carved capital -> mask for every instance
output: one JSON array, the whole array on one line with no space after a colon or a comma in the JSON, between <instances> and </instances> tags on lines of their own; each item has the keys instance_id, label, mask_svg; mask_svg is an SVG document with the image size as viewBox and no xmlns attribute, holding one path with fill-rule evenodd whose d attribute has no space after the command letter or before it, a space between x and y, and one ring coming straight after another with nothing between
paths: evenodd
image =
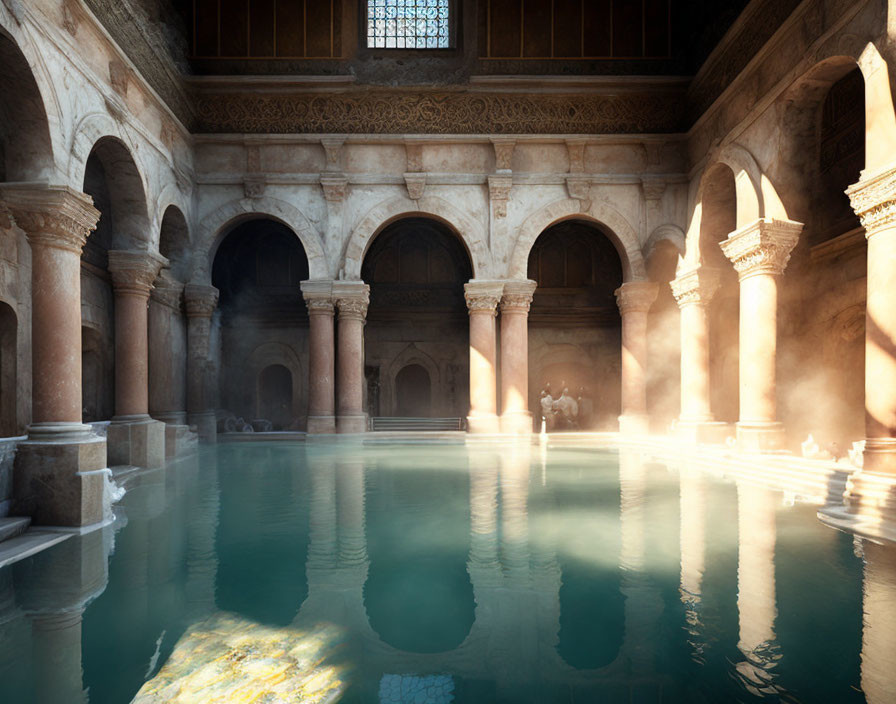
<instances>
[{"instance_id":1,"label":"carved capital","mask_svg":"<svg viewBox=\"0 0 896 704\"><path fill-rule=\"evenodd\" d=\"M333 283L332 293L338 312L338 319L344 319L365 321L369 301L369 286L360 281L352 281L344 282L338 281Z\"/></svg>"},{"instance_id":2,"label":"carved capital","mask_svg":"<svg viewBox=\"0 0 896 704\"><path fill-rule=\"evenodd\" d=\"M217 306L219 295L218 289L212 286L197 284L187 284L184 288L184 299L187 315L189 318L211 318Z\"/></svg>"},{"instance_id":3,"label":"carved capital","mask_svg":"<svg viewBox=\"0 0 896 704\"><path fill-rule=\"evenodd\" d=\"M347 183L347 178L343 175L321 175L320 182L324 192L325 199L329 202L340 202L344 200Z\"/></svg>"},{"instance_id":4,"label":"carved capital","mask_svg":"<svg viewBox=\"0 0 896 704\"><path fill-rule=\"evenodd\" d=\"M89 234L95 227L100 215L89 196L66 186L21 187L14 185L0 185L0 196L18 225L25 233L31 245L57 248L73 252L80 255Z\"/></svg>"},{"instance_id":5,"label":"carved capital","mask_svg":"<svg viewBox=\"0 0 896 704\"><path fill-rule=\"evenodd\" d=\"M512 158L516 140L504 138L492 138L491 141L494 147L496 163L496 171L499 173L505 172L509 173L512 169Z\"/></svg>"},{"instance_id":6,"label":"carved capital","mask_svg":"<svg viewBox=\"0 0 896 704\"><path fill-rule=\"evenodd\" d=\"M896 166L868 178L864 178L846 190L854 210L866 231L866 237L870 237L877 232L896 226Z\"/></svg>"},{"instance_id":7,"label":"carved capital","mask_svg":"<svg viewBox=\"0 0 896 704\"><path fill-rule=\"evenodd\" d=\"M720 274L718 270L705 267L701 267L680 273L670 283L673 294L680 308L690 304L707 305L720 286Z\"/></svg>"},{"instance_id":8,"label":"carved capital","mask_svg":"<svg viewBox=\"0 0 896 704\"><path fill-rule=\"evenodd\" d=\"M510 200L510 192L512 188L513 181L511 176L489 176L488 181L490 198L496 218L502 218L506 217L507 211L507 201Z\"/></svg>"},{"instance_id":9,"label":"carved capital","mask_svg":"<svg viewBox=\"0 0 896 704\"><path fill-rule=\"evenodd\" d=\"M528 313L534 292L537 285L535 281L529 280L523 281L509 281L504 284L500 305L502 313Z\"/></svg>"},{"instance_id":10,"label":"carved capital","mask_svg":"<svg viewBox=\"0 0 896 704\"><path fill-rule=\"evenodd\" d=\"M615 292L620 313L624 316L630 313L648 312L658 293L658 284L646 281L624 282Z\"/></svg>"},{"instance_id":11,"label":"carved capital","mask_svg":"<svg viewBox=\"0 0 896 704\"><path fill-rule=\"evenodd\" d=\"M169 272L163 269L156 280L150 293L151 299L176 311L180 311L182 307L184 284L171 278Z\"/></svg>"},{"instance_id":12,"label":"carved capital","mask_svg":"<svg viewBox=\"0 0 896 704\"><path fill-rule=\"evenodd\" d=\"M155 252L126 250L109 250L108 255L108 269L111 275L114 289L116 295L135 295L148 297L152 286L163 266L168 265L168 260Z\"/></svg>"},{"instance_id":13,"label":"carved capital","mask_svg":"<svg viewBox=\"0 0 896 704\"><path fill-rule=\"evenodd\" d=\"M470 314L488 314L495 316L497 311L497 307L501 299L504 287L503 282L479 281L472 281L465 284L464 289L465 298Z\"/></svg>"},{"instance_id":14,"label":"carved capital","mask_svg":"<svg viewBox=\"0 0 896 704\"><path fill-rule=\"evenodd\" d=\"M310 280L301 282L301 288L306 305L310 315L320 314L332 316L334 312L334 305L331 281L314 281Z\"/></svg>"},{"instance_id":15,"label":"carved capital","mask_svg":"<svg viewBox=\"0 0 896 704\"><path fill-rule=\"evenodd\" d=\"M409 172L404 174L404 177L408 192L409 198L416 201L423 197L426 185L426 174L418 172L414 173Z\"/></svg>"},{"instance_id":16,"label":"carved capital","mask_svg":"<svg viewBox=\"0 0 896 704\"><path fill-rule=\"evenodd\" d=\"M798 240L803 224L791 221L760 219L740 230L730 234L728 238L719 244L723 252L733 264L741 280L759 274L781 275L786 267L792 251Z\"/></svg>"}]
</instances>

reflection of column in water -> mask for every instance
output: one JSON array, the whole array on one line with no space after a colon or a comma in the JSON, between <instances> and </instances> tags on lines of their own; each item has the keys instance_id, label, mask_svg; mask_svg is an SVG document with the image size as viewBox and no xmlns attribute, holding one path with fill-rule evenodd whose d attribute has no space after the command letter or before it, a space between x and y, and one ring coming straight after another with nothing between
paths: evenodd
<instances>
[{"instance_id":1,"label":"reflection of column in water","mask_svg":"<svg viewBox=\"0 0 896 704\"><path fill-rule=\"evenodd\" d=\"M863 628L863 640L861 658L861 685L869 704L889 704L896 701L896 546L890 544L882 545L865 541L864 546L865 565L864 569Z\"/></svg>"},{"instance_id":2,"label":"reflection of column in water","mask_svg":"<svg viewBox=\"0 0 896 704\"><path fill-rule=\"evenodd\" d=\"M311 479L311 491L309 512L310 520L310 535L308 553L309 587L311 579L310 571L335 567L337 546L337 532L336 489L334 461L332 457L309 455L308 460Z\"/></svg>"},{"instance_id":3,"label":"reflection of column in water","mask_svg":"<svg viewBox=\"0 0 896 704\"><path fill-rule=\"evenodd\" d=\"M557 557L555 529L552 521L556 508L553 496L550 492L543 490L538 504L540 516L530 511L530 517L532 585L537 600L536 619L538 654L536 665L553 662L559 642L560 622L560 590L562 579L560 567Z\"/></svg>"},{"instance_id":4,"label":"reflection of column in water","mask_svg":"<svg viewBox=\"0 0 896 704\"><path fill-rule=\"evenodd\" d=\"M213 612L216 608L215 597L218 563L216 548L216 536L219 522L220 502L220 492L217 467L217 454L213 452L202 452L178 465L178 471L195 473L195 483L194 488L196 499L187 510L186 561L187 573L185 591L188 615L194 621Z\"/></svg>"},{"instance_id":5,"label":"reflection of column in water","mask_svg":"<svg viewBox=\"0 0 896 704\"><path fill-rule=\"evenodd\" d=\"M642 676L654 673L654 665L658 620L662 610L662 602L656 587L652 585L645 571L645 512L646 470L642 457L634 451L622 449L619 454L620 488L620 518L621 536L620 567L622 571L622 583L621 590L625 597L625 636L622 650L630 660L633 674Z\"/></svg>"},{"instance_id":6,"label":"reflection of column in water","mask_svg":"<svg viewBox=\"0 0 896 704\"><path fill-rule=\"evenodd\" d=\"M772 694L782 691L773 683L774 676L773 669L780 657L775 640L774 624L777 614L776 603L774 559L776 538L776 494L767 488L742 482L738 484L738 578L739 648L747 659L736 666L737 676L742 686L755 695Z\"/></svg>"},{"instance_id":7,"label":"reflection of column in water","mask_svg":"<svg viewBox=\"0 0 896 704\"><path fill-rule=\"evenodd\" d=\"M705 566L705 554L706 488L705 477L701 471L682 467L680 473L680 552L681 558L680 593L682 602L685 606L686 629L694 660L703 663L705 645L701 615L702 585Z\"/></svg>"},{"instance_id":8,"label":"reflection of column in water","mask_svg":"<svg viewBox=\"0 0 896 704\"><path fill-rule=\"evenodd\" d=\"M498 568L497 509L497 497L498 459L496 455L470 452L470 497L471 543L469 563L474 586L478 583L475 575L471 571L486 572Z\"/></svg>"},{"instance_id":9,"label":"reflection of column in water","mask_svg":"<svg viewBox=\"0 0 896 704\"><path fill-rule=\"evenodd\" d=\"M520 444L508 449L501 457L501 523L502 563L511 582L524 582L528 577L529 558L528 549L528 500L530 457L530 446Z\"/></svg>"},{"instance_id":10,"label":"reflection of column in water","mask_svg":"<svg viewBox=\"0 0 896 704\"><path fill-rule=\"evenodd\" d=\"M83 686L82 655L81 645L83 606L66 612L31 614L36 704L76 704L89 701Z\"/></svg>"},{"instance_id":11,"label":"reflection of column in water","mask_svg":"<svg viewBox=\"0 0 896 704\"><path fill-rule=\"evenodd\" d=\"M339 541L339 564L344 567L365 564L367 560L365 529L365 485L363 460L359 459L349 462L340 463L337 472L338 519Z\"/></svg>"}]
</instances>

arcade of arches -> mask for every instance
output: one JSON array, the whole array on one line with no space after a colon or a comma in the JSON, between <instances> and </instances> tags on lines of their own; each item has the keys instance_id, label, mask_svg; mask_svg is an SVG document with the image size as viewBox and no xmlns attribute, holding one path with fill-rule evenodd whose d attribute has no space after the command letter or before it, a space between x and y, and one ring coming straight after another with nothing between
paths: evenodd
<instances>
[{"instance_id":1,"label":"arcade of arches","mask_svg":"<svg viewBox=\"0 0 896 704\"><path fill-rule=\"evenodd\" d=\"M894 3L751 0L733 25L722 17L687 54L674 21L668 47L632 46L632 57L527 55L496 60L477 40L473 0L450 30L450 49L385 52L363 46L345 0L326 56L221 58L174 41L186 3L127 0L119 11L103 0L0 3L0 422L8 452L0 453L0 516L14 510L47 525L85 525L100 521L108 465L154 466L224 432L365 433L380 419L452 423L472 434L528 435L541 429L667 435L688 443L726 445L744 452L797 452L809 433L834 455L856 445L865 465L847 491L848 510L896 518L896 153ZM129 15L150 40L133 47L120 22Z\"/></svg>"}]
</instances>

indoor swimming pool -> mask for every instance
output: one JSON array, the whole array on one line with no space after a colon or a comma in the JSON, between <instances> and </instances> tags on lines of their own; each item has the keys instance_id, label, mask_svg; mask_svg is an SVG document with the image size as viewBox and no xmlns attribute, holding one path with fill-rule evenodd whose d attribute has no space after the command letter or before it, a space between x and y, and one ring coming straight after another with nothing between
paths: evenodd
<instances>
[{"instance_id":1,"label":"indoor swimming pool","mask_svg":"<svg viewBox=\"0 0 896 704\"><path fill-rule=\"evenodd\" d=\"M0 570L0 701L12 704L110 704L176 702L538 702L896 702L896 548L857 539L820 524L815 510L759 483L727 481L632 450L514 445L371 445L246 443L203 447L198 454L129 479L113 525L78 537Z\"/></svg>"}]
</instances>

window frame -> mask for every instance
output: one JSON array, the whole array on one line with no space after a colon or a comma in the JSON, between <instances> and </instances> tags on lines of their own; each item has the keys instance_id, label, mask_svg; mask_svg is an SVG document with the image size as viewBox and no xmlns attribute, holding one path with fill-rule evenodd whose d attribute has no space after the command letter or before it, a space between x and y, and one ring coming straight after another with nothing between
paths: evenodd
<instances>
[{"instance_id":1,"label":"window frame","mask_svg":"<svg viewBox=\"0 0 896 704\"><path fill-rule=\"evenodd\" d=\"M461 2L457 0L448 0L448 29L449 47L426 48L408 47L374 47L368 46L368 0L359 0L359 48L362 53L369 52L379 55L391 55L406 56L411 53L417 53L428 56L455 55L459 50L459 34L458 29L461 25L459 19Z\"/></svg>"}]
</instances>

